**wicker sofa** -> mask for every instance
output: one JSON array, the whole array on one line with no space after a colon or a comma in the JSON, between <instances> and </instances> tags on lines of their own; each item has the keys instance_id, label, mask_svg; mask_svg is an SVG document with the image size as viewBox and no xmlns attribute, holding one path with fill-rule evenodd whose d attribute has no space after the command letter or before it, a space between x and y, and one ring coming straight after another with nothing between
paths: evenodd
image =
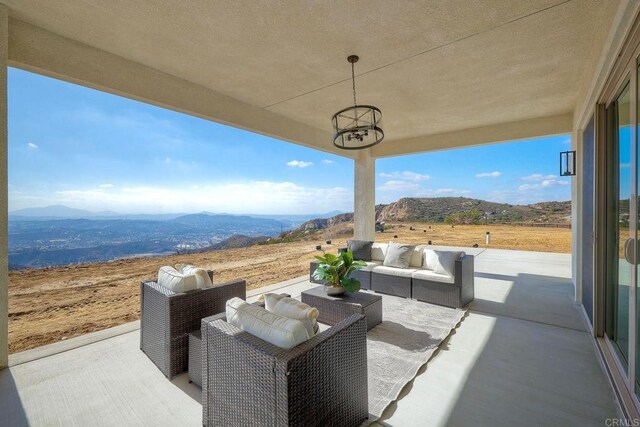
<instances>
[{"instance_id":1,"label":"wicker sofa","mask_svg":"<svg viewBox=\"0 0 640 427\"><path fill-rule=\"evenodd\" d=\"M360 281L362 289L371 290L380 293L398 296L441 305L454 308L462 308L474 300L474 257L470 255L465 255L455 260L453 277L445 277L423 267L423 251L434 248L424 245L416 246L412 255L409 267L405 269L382 266L387 244L375 243L372 252L371 261L366 261L367 266L352 275ZM318 265L317 261L312 261L310 265L310 282L321 283L313 279L313 274ZM340 248L341 252L347 248Z\"/></svg>"},{"instance_id":2,"label":"wicker sofa","mask_svg":"<svg viewBox=\"0 0 640 427\"><path fill-rule=\"evenodd\" d=\"M290 350L279 348L226 322L225 315L219 314L202 320L202 346L203 368L202 383L203 426L325 426L329 425L352 426L360 425L368 416L368 405L366 319L362 314L355 314Z\"/></svg>"},{"instance_id":3,"label":"wicker sofa","mask_svg":"<svg viewBox=\"0 0 640 427\"><path fill-rule=\"evenodd\" d=\"M189 333L200 328L201 320L205 317L224 312L226 301L234 297L246 298L246 283L243 279L203 289L199 289L183 293L177 293L159 285L154 281L145 281L141 283L140 291L141 301L140 348L162 372L169 379L187 370L188 360L188 340Z\"/></svg>"}]
</instances>

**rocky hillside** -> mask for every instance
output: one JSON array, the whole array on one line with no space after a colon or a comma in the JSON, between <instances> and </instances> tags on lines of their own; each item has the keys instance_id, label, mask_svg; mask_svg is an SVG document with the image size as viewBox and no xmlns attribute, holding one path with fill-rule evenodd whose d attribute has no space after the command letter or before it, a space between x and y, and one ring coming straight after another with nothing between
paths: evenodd
<instances>
[{"instance_id":1,"label":"rocky hillside","mask_svg":"<svg viewBox=\"0 0 640 427\"><path fill-rule=\"evenodd\" d=\"M439 197L437 198L404 198L388 205L382 205L376 209L377 221L396 221L443 222L450 216L465 212L478 211L480 223L542 222L570 222L571 208L571 201L561 202L546 202L530 205L514 205L498 203L475 199L460 197Z\"/></svg>"},{"instance_id":2,"label":"rocky hillside","mask_svg":"<svg viewBox=\"0 0 640 427\"><path fill-rule=\"evenodd\" d=\"M507 223L571 223L571 201L559 202L545 202L529 205L515 205L491 202L478 199L459 197L439 197L437 198L403 198L393 203L376 205L376 221L393 222L462 223L494 224ZM291 241L314 235L317 230L340 227L348 231L353 219L353 213L347 213L324 219L316 219L305 222L299 227L281 234L276 241Z\"/></svg>"}]
</instances>

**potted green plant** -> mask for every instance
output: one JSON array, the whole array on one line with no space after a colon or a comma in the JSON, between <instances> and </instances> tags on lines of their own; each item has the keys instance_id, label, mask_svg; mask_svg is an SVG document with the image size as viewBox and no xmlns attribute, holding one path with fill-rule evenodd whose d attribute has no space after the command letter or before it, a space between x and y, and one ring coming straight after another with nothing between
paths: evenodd
<instances>
[{"instance_id":1,"label":"potted green plant","mask_svg":"<svg viewBox=\"0 0 640 427\"><path fill-rule=\"evenodd\" d=\"M362 261L354 261L352 251L341 252L337 255L326 253L322 256L315 256L319 263L313 275L314 279L326 282L325 290L328 295L338 296L347 292L357 292L360 288L360 281L350 276L352 273L366 266L366 263Z\"/></svg>"}]
</instances>

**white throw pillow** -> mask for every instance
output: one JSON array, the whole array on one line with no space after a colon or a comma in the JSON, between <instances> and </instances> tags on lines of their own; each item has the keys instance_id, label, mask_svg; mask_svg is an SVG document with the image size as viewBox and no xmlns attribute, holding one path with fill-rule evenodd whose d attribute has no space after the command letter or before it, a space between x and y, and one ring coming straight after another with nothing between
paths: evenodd
<instances>
[{"instance_id":1,"label":"white throw pillow","mask_svg":"<svg viewBox=\"0 0 640 427\"><path fill-rule=\"evenodd\" d=\"M432 270L436 273L450 276L454 276L455 270L455 261L464 256L464 252L446 251L440 251L426 248L424 251L424 268Z\"/></svg>"},{"instance_id":2,"label":"white throw pillow","mask_svg":"<svg viewBox=\"0 0 640 427\"><path fill-rule=\"evenodd\" d=\"M319 314L317 309L292 298L272 293L264 294L265 309L278 315L301 321L307 330L309 337L310 337L316 334L318 330L317 318Z\"/></svg>"},{"instance_id":3,"label":"white throw pillow","mask_svg":"<svg viewBox=\"0 0 640 427\"><path fill-rule=\"evenodd\" d=\"M196 267L192 265L184 264L176 264L176 269L186 275L196 275L197 286L199 289L211 287L213 285L208 273L206 269Z\"/></svg>"},{"instance_id":4,"label":"white throw pillow","mask_svg":"<svg viewBox=\"0 0 640 427\"><path fill-rule=\"evenodd\" d=\"M372 246L371 255L371 259L372 261L376 261L383 262L384 261L387 249L387 244L381 243L374 243Z\"/></svg>"},{"instance_id":5,"label":"white throw pillow","mask_svg":"<svg viewBox=\"0 0 640 427\"><path fill-rule=\"evenodd\" d=\"M420 268L423 266L424 250L424 246L420 245L422 246L416 246L412 252L409 267L414 268Z\"/></svg>"},{"instance_id":6,"label":"white throw pillow","mask_svg":"<svg viewBox=\"0 0 640 427\"><path fill-rule=\"evenodd\" d=\"M290 349L310 339L307 330L301 321L284 317L270 312L259 306L250 304L239 298L235 297L227 301L226 306L226 314L227 322L253 335L281 348Z\"/></svg>"},{"instance_id":7,"label":"white throw pillow","mask_svg":"<svg viewBox=\"0 0 640 427\"><path fill-rule=\"evenodd\" d=\"M198 288L196 276L192 275L186 275L169 266L164 266L159 269L158 276L158 284L175 292L180 293L190 291Z\"/></svg>"},{"instance_id":8,"label":"white throw pillow","mask_svg":"<svg viewBox=\"0 0 640 427\"><path fill-rule=\"evenodd\" d=\"M410 263L411 258L415 248L415 246L410 244L398 243L392 241L388 243L384 261L382 265L387 267L404 268L408 268Z\"/></svg>"}]
</instances>

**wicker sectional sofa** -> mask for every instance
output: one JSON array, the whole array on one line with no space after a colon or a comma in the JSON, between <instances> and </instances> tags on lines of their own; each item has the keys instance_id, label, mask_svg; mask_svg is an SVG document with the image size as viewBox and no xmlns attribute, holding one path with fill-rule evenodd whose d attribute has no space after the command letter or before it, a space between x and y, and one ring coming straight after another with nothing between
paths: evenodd
<instances>
[{"instance_id":1,"label":"wicker sectional sofa","mask_svg":"<svg viewBox=\"0 0 640 427\"><path fill-rule=\"evenodd\" d=\"M352 275L361 282L361 288L371 290L376 292L398 296L460 309L474 300L474 256L464 254L454 262L454 274L450 276L436 273L423 265L424 251L433 249L433 247L425 245L416 246L412 254L408 269L383 266L384 258L386 251L386 244L380 243L374 243L371 252L371 261L365 261L368 265ZM312 261L310 267L310 280L315 283L319 283L312 278L317 266L317 261Z\"/></svg>"}]
</instances>

